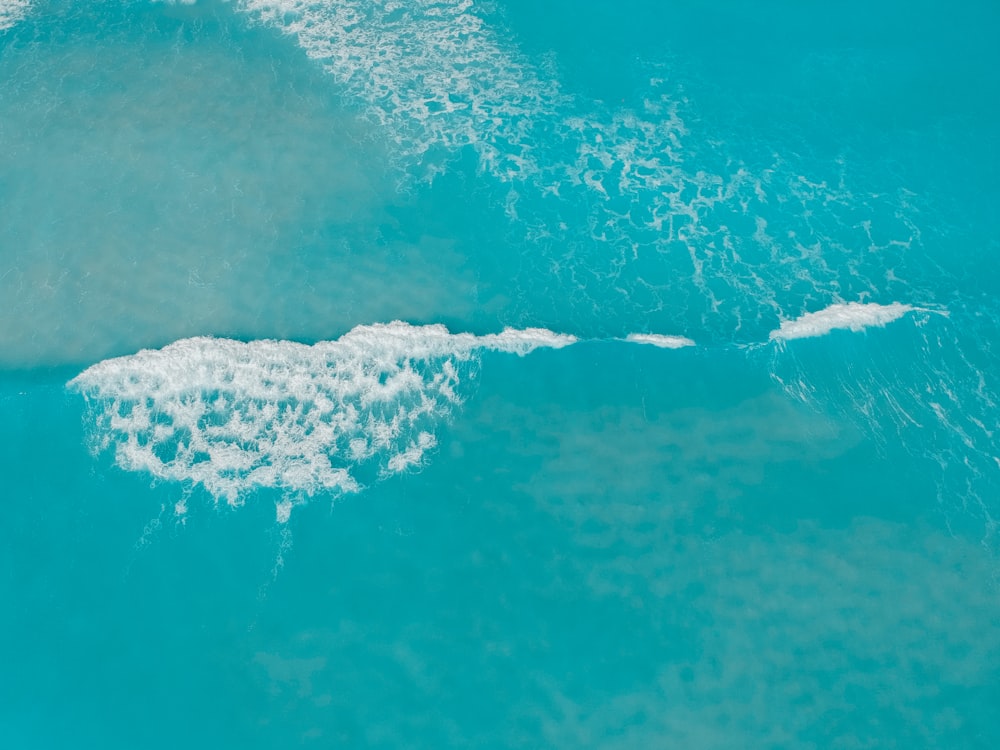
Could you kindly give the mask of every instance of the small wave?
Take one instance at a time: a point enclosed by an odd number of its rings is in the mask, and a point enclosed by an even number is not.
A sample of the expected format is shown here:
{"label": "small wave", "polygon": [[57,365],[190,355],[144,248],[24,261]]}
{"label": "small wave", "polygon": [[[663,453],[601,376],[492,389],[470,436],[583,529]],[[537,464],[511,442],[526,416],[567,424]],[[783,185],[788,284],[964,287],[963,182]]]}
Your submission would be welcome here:
{"label": "small wave", "polygon": [[661,348],[674,349],[695,346],[696,342],[689,338],[681,336],[677,336],[656,334],[647,334],[633,333],[626,336],[625,341],[633,343],[651,345]]}
{"label": "small wave", "polygon": [[0,0],[0,32],[9,29],[22,20],[29,11],[31,6],[30,0]]}
{"label": "small wave", "polygon": [[[478,336],[467,333],[452,334],[442,325],[415,326],[398,322],[357,327],[339,339],[310,345],[272,340],[245,342],[204,337],[181,340],[164,348],[99,362],[67,384],[84,395],[93,409],[95,450],[114,449],[116,462],[122,469],[146,472],[157,478],[201,485],[216,499],[238,506],[248,492],[262,487],[311,496],[318,491],[356,492],[363,487],[358,472],[386,476],[417,466],[436,444],[435,427],[461,399],[458,388],[473,373],[477,352],[487,350],[525,355],[540,347],[561,348],[577,341],[571,336],[535,328]],[[290,505],[279,505],[278,521],[288,520]]]}
{"label": "small wave", "polygon": [[771,332],[769,336],[770,340],[777,341],[823,336],[838,328],[857,332],[873,326],[883,327],[913,311],[928,311],[905,304],[895,302],[887,305],[851,302],[833,304],[819,311],[805,314],[792,320],[783,321],[778,329]]}

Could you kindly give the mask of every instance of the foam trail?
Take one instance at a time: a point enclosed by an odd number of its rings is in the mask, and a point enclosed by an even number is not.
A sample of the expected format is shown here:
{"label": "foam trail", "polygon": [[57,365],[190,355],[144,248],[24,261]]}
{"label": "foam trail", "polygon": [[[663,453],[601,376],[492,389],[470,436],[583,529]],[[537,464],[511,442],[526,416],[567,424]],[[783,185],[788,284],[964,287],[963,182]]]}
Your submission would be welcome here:
{"label": "foam trail", "polygon": [[681,336],[654,334],[631,333],[624,340],[631,343],[643,344],[655,346],[660,348],[675,349],[695,346],[696,342],[689,338]]}
{"label": "foam trail", "polygon": [[[491,335],[452,334],[442,325],[415,326],[398,322],[357,327],[339,339],[310,345],[272,340],[245,342],[204,337],[181,340],[163,348],[98,362],[67,384],[84,395],[93,409],[95,450],[114,449],[117,464],[123,469],[147,472],[156,478],[201,485],[216,499],[238,506],[247,493],[262,487],[309,496],[319,491],[356,492],[363,486],[357,472],[386,476],[419,464],[436,443],[433,430],[461,399],[458,390],[464,377],[473,373],[479,351],[488,350],[525,355],[538,348],[559,348],[575,343],[575,337],[542,329],[508,330]],[[286,500],[276,508],[279,522],[288,521],[292,504]]]}
{"label": "foam trail", "polygon": [[0,0],[0,32],[11,28],[25,17],[30,10],[31,4],[30,0]]}
{"label": "foam trail", "polygon": [[769,336],[770,341],[784,341],[795,339],[823,336],[838,328],[857,332],[869,327],[877,326],[882,327],[914,311],[929,312],[927,310],[896,302],[886,305],[875,303],[860,303],[852,302],[833,304],[819,311],[805,314],[792,320],[783,321],[778,329],[772,331]]}

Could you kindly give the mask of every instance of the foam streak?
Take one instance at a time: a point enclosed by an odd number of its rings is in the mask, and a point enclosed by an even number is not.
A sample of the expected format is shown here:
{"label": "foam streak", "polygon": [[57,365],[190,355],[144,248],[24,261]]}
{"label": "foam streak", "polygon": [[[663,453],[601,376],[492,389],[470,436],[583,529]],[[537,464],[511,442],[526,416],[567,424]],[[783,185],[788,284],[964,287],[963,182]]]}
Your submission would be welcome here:
{"label": "foam streak", "polygon": [[632,343],[651,345],[661,348],[675,349],[689,347],[696,345],[695,341],[687,337],[655,334],[646,334],[635,333],[627,335],[625,341]]}

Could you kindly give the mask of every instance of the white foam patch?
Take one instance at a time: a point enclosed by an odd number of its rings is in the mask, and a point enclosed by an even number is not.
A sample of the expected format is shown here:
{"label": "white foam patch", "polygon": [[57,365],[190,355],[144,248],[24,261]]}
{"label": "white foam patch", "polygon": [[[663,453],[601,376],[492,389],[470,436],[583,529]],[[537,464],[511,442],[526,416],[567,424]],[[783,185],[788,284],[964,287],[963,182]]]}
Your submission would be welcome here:
{"label": "white foam patch", "polygon": [[656,334],[647,334],[633,333],[626,336],[625,341],[633,343],[651,345],[661,348],[676,349],[695,346],[696,342],[689,338],[681,336],[677,336]]}
{"label": "white foam patch", "polygon": [[12,27],[23,19],[30,9],[31,5],[30,0],[0,0],[0,32]]}
{"label": "white foam patch", "polygon": [[779,328],[770,333],[769,340],[778,341],[823,336],[834,330],[843,329],[857,332],[870,327],[883,327],[909,313],[921,309],[895,302],[887,305],[851,302],[833,304],[819,311],[805,314],[795,319],[782,322]]}
{"label": "white foam patch", "polygon": [[[485,349],[524,355],[540,347],[560,348],[576,342],[574,337],[540,329],[512,330],[484,336],[451,333],[442,325],[416,326],[398,322],[357,327],[339,339],[310,345],[272,340],[245,342],[204,337],[181,340],[166,347],[99,362],[67,384],[84,395],[93,408],[96,450],[114,449],[117,464],[123,469],[146,472],[156,478],[201,485],[217,499],[238,506],[248,492],[264,487],[307,496],[320,491],[355,492],[361,489],[358,469],[384,476],[421,464],[427,451],[435,446],[434,428],[461,399],[457,388],[473,372],[477,353]],[[287,521],[293,505],[284,500],[275,511],[279,522]]]}

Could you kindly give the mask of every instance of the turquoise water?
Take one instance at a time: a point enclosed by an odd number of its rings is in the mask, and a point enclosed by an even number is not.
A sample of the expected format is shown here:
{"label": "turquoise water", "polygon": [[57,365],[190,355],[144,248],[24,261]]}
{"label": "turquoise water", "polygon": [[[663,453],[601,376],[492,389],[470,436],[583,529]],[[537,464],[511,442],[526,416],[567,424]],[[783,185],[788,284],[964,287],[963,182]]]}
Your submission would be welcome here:
{"label": "turquoise water", "polygon": [[17,748],[138,747],[992,748],[1000,745],[1000,357],[1000,274],[996,270],[1000,153],[1000,10],[991,2],[807,4],[346,0],[167,3],[0,1],[0,637],[0,746]]}

